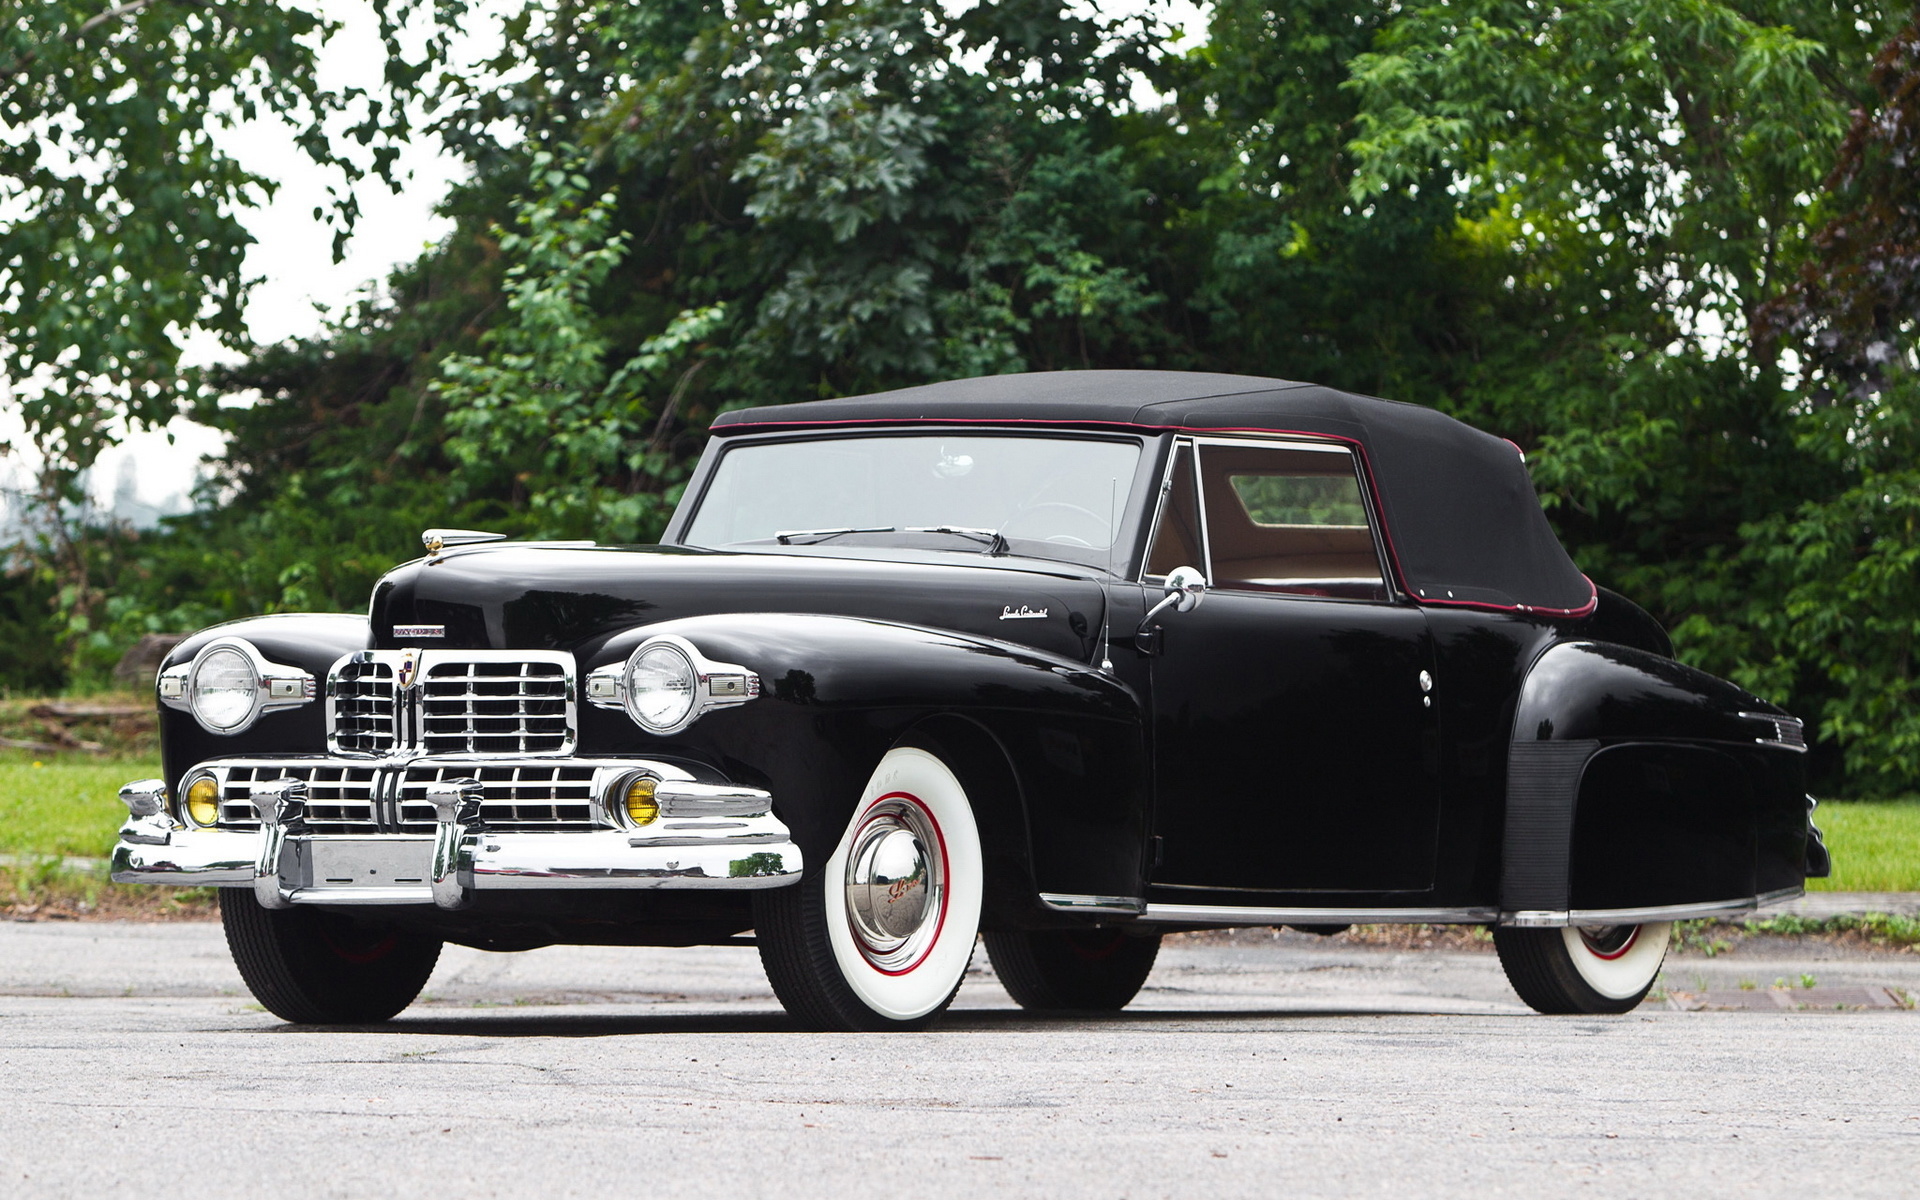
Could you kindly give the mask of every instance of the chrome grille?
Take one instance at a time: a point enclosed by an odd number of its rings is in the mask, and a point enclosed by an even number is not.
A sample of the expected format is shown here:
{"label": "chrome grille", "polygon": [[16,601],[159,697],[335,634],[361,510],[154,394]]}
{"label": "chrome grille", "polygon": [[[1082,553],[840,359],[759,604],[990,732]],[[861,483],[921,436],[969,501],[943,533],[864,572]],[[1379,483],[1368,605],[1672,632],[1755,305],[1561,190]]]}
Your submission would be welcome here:
{"label": "chrome grille", "polygon": [[378,768],[370,766],[296,762],[252,762],[209,765],[221,782],[220,827],[226,829],[258,829],[259,815],[251,800],[253,785],[283,778],[295,778],[308,784],[307,827],[311,833],[370,833],[379,831],[374,802]]}
{"label": "chrome grille", "polygon": [[421,747],[428,754],[549,754],[566,752],[572,741],[569,680],[562,664],[556,661],[512,660],[435,662],[427,666],[421,688]]}
{"label": "chrome grille", "polygon": [[336,752],[375,754],[391,753],[396,743],[394,668],[392,663],[349,656],[335,666],[328,679],[328,708],[330,739]]}
{"label": "chrome grille", "polygon": [[631,768],[620,761],[416,762],[410,765],[292,760],[220,760],[203,765],[221,782],[221,829],[258,830],[260,818],[251,798],[254,785],[289,777],[308,784],[304,832],[323,834],[432,833],[436,822],[433,806],[425,799],[428,785],[444,780],[478,778],[484,787],[480,818],[488,829],[501,832],[565,832],[606,828],[610,823],[596,798],[601,787],[630,773]]}
{"label": "chrome grille", "polygon": [[489,830],[504,832],[552,832],[601,828],[608,822],[595,820],[595,765],[549,763],[416,765],[407,768],[399,791],[399,829],[403,832],[432,832],[436,813],[424,795],[429,784],[448,779],[477,778],[484,788],[480,818]]}
{"label": "chrome grille", "polygon": [[564,755],[572,753],[576,736],[576,701],[573,657],[569,654],[545,651],[421,650],[417,651],[362,651],[341,658],[329,673],[327,688],[328,747],[340,754],[386,756],[421,754],[487,756]]}

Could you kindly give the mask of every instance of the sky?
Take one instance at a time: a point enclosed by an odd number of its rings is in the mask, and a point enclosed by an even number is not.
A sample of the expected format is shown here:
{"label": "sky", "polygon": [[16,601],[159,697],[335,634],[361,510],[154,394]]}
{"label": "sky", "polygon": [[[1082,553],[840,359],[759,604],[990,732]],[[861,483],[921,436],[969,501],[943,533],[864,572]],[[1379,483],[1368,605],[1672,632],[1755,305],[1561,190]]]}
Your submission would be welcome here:
{"label": "sky", "polygon": [[[450,232],[453,224],[434,212],[464,167],[424,135],[405,149],[398,164],[407,182],[397,195],[376,179],[364,180],[356,190],[362,213],[342,263],[331,261],[332,230],[311,215],[315,204],[325,204],[333,175],[316,167],[293,145],[291,128],[276,121],[257,121],[219,135],[218,142],[253,172],[279,183],[272,202],[241,217],[255,241],[247,256],[247,273],[257,279],[245,313],[254,342],[264,345],[319,332],[328,318],[340,315],[399,264],[413,259]],[[219,454],[224,440],[217,432],[180,417],[164,430],[138,431],[102,455],[92,474],[90,491],[97,506],[139,526],[188,510],[202,459]],[[377,86],[383,53],[368,0],[317,0],[313,8],[344,26],[321,50],[321,82],[327,86]],[[4,497],[31,479],[32,461],[17,449],[25,444],[19,419],[6,400],[0,379],[0,442],[13,442],[17,452],[0,459],[0,528],[8,524]],[[495,20],[483,14],[455,44],[454,54],[468,61],[480,60],[496,51],[501,40]],[[1206,8],[1193,0],[1170,0],[1163,5],[1170,20],[1185,31],[1184,48],[1204,40]],[[188,340],[183,356],[190,365],[205,365],[235,357],[209,337]],[[1150,0],[1106,0],[1101,9],[1115,15],[1146,7]],[[480,5],[481,14],[510,7],[510,0]]]}

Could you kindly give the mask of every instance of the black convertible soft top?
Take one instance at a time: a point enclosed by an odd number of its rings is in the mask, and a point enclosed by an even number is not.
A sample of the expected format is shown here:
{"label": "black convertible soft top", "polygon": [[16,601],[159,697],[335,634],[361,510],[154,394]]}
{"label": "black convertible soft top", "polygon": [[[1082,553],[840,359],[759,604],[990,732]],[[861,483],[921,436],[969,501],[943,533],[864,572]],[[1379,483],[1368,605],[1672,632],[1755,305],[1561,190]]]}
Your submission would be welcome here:
{"label": "black convertible soft top", "polygon": [[1403,586],[1422,604],[1504,608],[1578,617],[1593,610],[1597,593],[1558,542],[1539,504],[1517,446],[1423,406],[1356,395],[1310,384],[1246,376],[1156,371],[1075,371],[977,377],[869,395],[723,413],[712,425],[716,436],[838,424],[976,423],[1127,427],[1150,430],[1294,432],[1336,438],[1359,447],[1381,507],[1384,533]]}

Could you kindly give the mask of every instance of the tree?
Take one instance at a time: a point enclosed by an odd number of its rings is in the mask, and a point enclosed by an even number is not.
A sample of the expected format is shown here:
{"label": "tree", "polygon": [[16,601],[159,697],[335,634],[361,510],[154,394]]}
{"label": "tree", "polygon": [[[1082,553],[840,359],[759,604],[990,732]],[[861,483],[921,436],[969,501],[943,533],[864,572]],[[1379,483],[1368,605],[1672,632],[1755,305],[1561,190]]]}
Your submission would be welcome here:
{"label": "tree", "polygon": [[82,629],[98,597],[87,572],[88,555],[68,535],[65,506],[79,498],[77,480],[124,426],[164,426],[199,390],[195,373],[180,370],[181,345],[195,332],[211,333],[231,349],[249,349],[242,318],[248,287],[242,263],[250,241],[239,215],[271,194],[273,183],[251,173],[217,144],[215,133],[261,116],[285,119],[310,159],[338,171],[342,184],[331,199],[337,254],[357,215],[349,185],[371,171],[392,183],[392,165],[408,126],[404,100],[419,78],[397,53],[397,26],[418,0],[374,0],[390,54],[384,94],[322,88],[315,75],[315,52],[337,27],[284,0],[236,0],[212,5],[183,0],[127,0],[118,4],[53,0],[11,7],[0,21],[0,113],[14,136],[0,137],[0,371],[42,463],[36,504],[67,608]]}
{"label": "tree", "polygon": [[1829,463],[1841,482],[1742,529],[1743,552],[1735,565],[1746,599],[1718,620],[1696,619],[1703,635],[1730,644],[1757,682],[1814,699],[1820,733],[1843,748],[1849,775],[1858,789],[1899,793],[1920,777],[1920,511],[1920,231],[1920,192],[1914,185],[1914,165],[1920,161],[1920,13],[1883,47],[1872,66],[1874,101],[1856,110],[1821,201],[1826,218],[1811,239],[1815,252],[1796,282],[1761,315],[1770,335],[1793,343],[1806,363],[1808,400],[1799,433],[1800,447]]}

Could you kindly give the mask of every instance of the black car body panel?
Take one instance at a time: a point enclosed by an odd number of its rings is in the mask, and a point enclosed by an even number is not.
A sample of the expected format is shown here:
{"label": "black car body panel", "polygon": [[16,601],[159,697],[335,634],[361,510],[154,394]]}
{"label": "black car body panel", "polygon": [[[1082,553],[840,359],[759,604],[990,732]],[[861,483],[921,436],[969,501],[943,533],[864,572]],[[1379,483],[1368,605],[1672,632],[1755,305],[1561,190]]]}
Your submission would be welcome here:
{"label": "black car body panel", "polygon": [[[1166,373],[1093,372],[967,382],[723,416],[660,547],[451,543],[391,571],[374,589],[369,616],[283,615],[218,626],[182,643],[161,670],[178,675],[223,637],[321,681],[355,654],[411,672],[413,657],[521,651],[569,664],[577,707],[569,760],[598,764],[597,788],[627,759],[764,793],[811,873],[833,854],[874,765],[895,745],[934,746],[967,787],[986,853],[988,930],[1156,919],[1169,926],[1351,919],[1577,922],[1581,915],[1733,910],[1799,890],[1810,851],[1797,721],[1739,688],[1674,662],[1668,637],[1642,609],[1585,581],[1556,544],[1513,447],[1430,411],[1276,381]],[[963,542],[981,530],[815,529],[727,547],[690,545],[689,530],[725,456],[738,448],[875,434],[975,437],[995,433],[1121,439],[1140,448],[1133,476],[1113,479],[1114,512],[1087,498],[1031,504],[1080,525],[1016,549]],[[482,896],[466,909],[411,909],[420,923],[476,944],[699,940],[745,929],[745,908],[731,892],[543,893],[536,888]],[[664,735],[584,689],[663,637],[752,677],[752,691]],[[177,821],[183,777],[210,759],[329,755],[326,698],[264,714],[241,734],[213,734],[177,703],[162,708],[167,784]],[[1324,456],[1297,475],[1346,505],[1343,517],[1271,517],[1259,468],[1224,465],[1268,453]],[[1201,555],[1213,587],[1191,612],[1160,606],[1171,564],[1155,556]],[[1224,566],[1256,562],[1259,539],[1293,538],[1325,559],[1305,585],[1276,567]],[[1220,523],[1226,480],[1248,515],[1239,534]],[[1176,528],[1186,487],[1195,488],[1190,536]]]}

